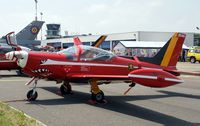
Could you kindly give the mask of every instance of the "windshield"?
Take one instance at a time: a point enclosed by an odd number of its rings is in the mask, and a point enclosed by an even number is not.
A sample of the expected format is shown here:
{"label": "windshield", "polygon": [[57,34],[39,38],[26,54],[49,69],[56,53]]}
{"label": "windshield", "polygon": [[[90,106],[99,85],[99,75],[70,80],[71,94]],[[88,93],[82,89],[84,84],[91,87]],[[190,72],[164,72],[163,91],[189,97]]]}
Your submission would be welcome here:
{"label": "windshield", "polygon": [[[106,61],[111,59],[116,56],[112,53],[108,51],[98,48],[92,47],[93,46],[79,45],[81,46],[76,46],[70,47],[66,49],[59,52],[60,53],[64,53],[66,55],[67,59],[69,59],[76,60],[78,56],[80,56],[80,60],[85,61]],[[77,50],[79,49],[80,51]]]}
{"label": "windshield", "polygon": [[200,53],[200,50],[195,50],[195,53]]}
{"label": "windshield", "polygon": [[60,51],[57,53],[64,53],[66,55],[74,55],[76,51],[76,50],[75,46],[71,46],[73,47],[70,47],[66,49]]}

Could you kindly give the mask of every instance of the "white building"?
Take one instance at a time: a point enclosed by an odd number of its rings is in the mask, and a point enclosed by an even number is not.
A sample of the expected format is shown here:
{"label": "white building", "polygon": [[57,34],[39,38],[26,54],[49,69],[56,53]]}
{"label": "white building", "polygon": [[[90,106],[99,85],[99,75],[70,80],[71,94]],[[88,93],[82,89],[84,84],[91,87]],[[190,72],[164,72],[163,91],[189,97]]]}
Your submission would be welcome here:
{"label": "white building", "polygon": [[[160,32],[142,31],[136,31],[136,32],[118,33],[111,34],[107,34],[107,37],[105,41],[101,46],[101,48],[109,50],[113,50],[114,47],[121,41],[133,41],[131,42],[140,41],[144,41],[163,42],[167,42],[169,39],[174,33],[175,32]],[[66,48],[70,46],[73,46],[73,36],[68,36],[64,38],[54,39],[52,39],[42,40],[41,45],[42,46],[50,45],[55,47],[58,48]],[[100,35],[87,35],[89,36],[84,35],[83,36],[79,36],[80,40],[86,45],[90,45],[100,37]],[[184,44],[189,47],[194,45],[195,37],[194,38],[195,33],[184,33],[186,34],[186,38]],[[148,46],[147,44],[146,46]]]}
{"label": "white building", "polygon": [[[114,52],[118,55],[123,55],[121,56],[128,55],[126,56],[131,56],[135,55],[133,56],[146,57],[151,57],[155,55],[158,51],[161,48],[165,45],[167,41],[166,42],[150,41],[121,41],[113,48],[113,52]],[[182,48],[187,50],[190,48],[188,47],[187,47],[184,43]]]}

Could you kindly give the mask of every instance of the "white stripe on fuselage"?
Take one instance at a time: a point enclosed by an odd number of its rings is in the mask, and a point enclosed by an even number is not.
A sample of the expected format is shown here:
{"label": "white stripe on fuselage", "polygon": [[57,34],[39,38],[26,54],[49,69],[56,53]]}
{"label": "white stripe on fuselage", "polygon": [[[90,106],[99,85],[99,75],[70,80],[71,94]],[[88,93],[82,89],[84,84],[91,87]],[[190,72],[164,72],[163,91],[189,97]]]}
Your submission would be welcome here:
{"label": "white stripe on fuselage", "polygon": [[129,74],[128,75],[129,77],[136,78],[148,79],[152,79],[156,80],[158,78],[155,76],[151,76],[143,75]]}
{"label": "white stripe on fuselage", "polygon": [[[93,63],[79,62],[68,62],[60,61],[52,60],[48,59],[47,61],[41,64],[42,65],[64,65],[79,66],[98,66],[113,67],[117,67],[128,68],[128,65],[124,65],[110,64],[97,63]],[[141,67],[143,69],[151,69],[158,70],[162,70],[162,68],[155,68]],[[138,69],[139,68],[138,66],[134,66],[134,69]]]}
{"label": "white stripe on fuselage", "polygon": [[64,65],[79,66],[95,66],[110,67],[117,67],[128,68],[128,65],[124,65],[110,64],[96,63],[92,63],[78,62],[65,62],[61,61],[49,60],[49,59],[44,63],[40,65]]}

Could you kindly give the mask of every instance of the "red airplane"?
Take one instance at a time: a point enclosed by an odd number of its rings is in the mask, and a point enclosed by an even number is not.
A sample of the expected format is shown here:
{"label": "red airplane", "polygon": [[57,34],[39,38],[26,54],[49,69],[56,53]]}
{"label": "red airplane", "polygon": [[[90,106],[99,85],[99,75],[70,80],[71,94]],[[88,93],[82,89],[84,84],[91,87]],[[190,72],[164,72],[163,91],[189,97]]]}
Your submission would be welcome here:
{"label": "red airplane", "polygon": [[27,96],[28,100],[32,101],[37,99],[38,94],[36,88],[37,83],[38,79],[47,79],[54,80],[57,82],[63,82],[60,88],[61,94],[64,95],[72,92],[70,82],[75,82],[79,83],[88,82],[91,86],[91,99],[96,102],[104,102],[105,100],[103,91],[99,88],[98,84],[109,83],[113,80],[120,80],[124,82],[130,82],[130,87],[134,87],[136,83],[145,86],[150,87],[154,87],[158,88],[170,86],[184,82],[180,78],[176,77],[181,74],[177,71],[176,66],[182,47],[186,35],[181,33],[175,33],[170,39],[160,50],[154,57],[150,58],[140,58],[134,57],[131,59],[116,56],[116,55],[111,52],[98,48],[90,46],[81,45],[78,39],[75,39],[75,46],[68,48],[57,53],[28,51],[30,52],[22,51],[13,51],[6,54],[6,58],[10,60],[17,59],[17,64],[22,68],[24,73],[32,77],[32,79],[26,84],[29,85],[34,81],[34,86],[32,90],[28,91]]}
{"label": "red airplane", "polygon": [[[6,43],[1,43],[0,50],[0,70],[9,70],[16,69],[20,70],[21,69],[17,64],[15,61],[6,60],[5,55],[6,53],[11,51],[14,50],[18,51],[22,50],[26,51],[30,51],[30,49],[26,47],[20,46],[16,44],[16,40],[14,32],[12,32],[8,33],[5,37],[5,39]],[[15,39],[14,41],[12,40]]]}

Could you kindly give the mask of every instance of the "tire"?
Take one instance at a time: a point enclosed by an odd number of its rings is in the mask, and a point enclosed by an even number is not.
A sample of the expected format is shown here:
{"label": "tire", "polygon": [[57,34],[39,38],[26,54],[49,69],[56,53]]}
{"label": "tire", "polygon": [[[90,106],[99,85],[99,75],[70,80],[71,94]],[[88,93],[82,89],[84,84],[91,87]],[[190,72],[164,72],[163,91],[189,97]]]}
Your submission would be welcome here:
{"label": "tire", "polygon": [[191,57],[190,60],[191,63],[195,63],[196,62],[196,58],[195,57]]}
{"label": "tire", "polygon": [[105,98],[104,99],[104,95],[103,91],[100,91],[100,92],[96,94],[92,93],[92,100],[96,100],[94,101],[101,103],[103,102]]}
{"label": "tire", "polygon": [[60,87],[60,91],[62,95],[71,94],[72,94],[71,86],[67,88],[66,86],[62,85]]}
{"label": "tire", "polygon": [[27,92],[27,97],[28,101],[35,101],[37,99],[38,95],[37,91],[36,90],[34,94],[33,95],[33,90],[31,90]]}

